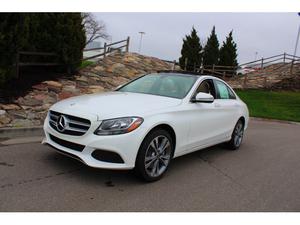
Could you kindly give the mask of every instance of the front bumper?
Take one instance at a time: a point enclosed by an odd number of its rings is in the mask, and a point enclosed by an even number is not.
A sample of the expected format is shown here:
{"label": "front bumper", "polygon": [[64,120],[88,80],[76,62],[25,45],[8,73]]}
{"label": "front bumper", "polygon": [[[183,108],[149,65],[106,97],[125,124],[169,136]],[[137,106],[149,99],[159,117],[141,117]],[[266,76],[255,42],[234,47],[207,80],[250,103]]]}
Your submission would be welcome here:
{"label": "front bumper", "polygon": [[[49,124],[49,118],[47,117],[44,123],[44,127],[45,137],[41,144],[47,144],[53,147],[61,153],[70,156],[79,160],[91,167],[107,169],[130,169],[134,168],[137,154],[139,148],[144,137],[145,130],[142,126],[135,130],[127,134],[113,135],[99,136],[94,134],[95,129],[100,125],[100,121],[96,122],[92,122],[92,124],[88,131],[82,136],[75,136],[63,134],[58,132],[52,128]],[[95,159],[91,154],[96,150],[102,150],[110,152],[116,153],[120,156],[124,163],[107,162]],[[63,146],[52,139],[51,140],[51,135],[62,140],[79,145],[83,146],[83,150],[78,151],[68,147]]]}

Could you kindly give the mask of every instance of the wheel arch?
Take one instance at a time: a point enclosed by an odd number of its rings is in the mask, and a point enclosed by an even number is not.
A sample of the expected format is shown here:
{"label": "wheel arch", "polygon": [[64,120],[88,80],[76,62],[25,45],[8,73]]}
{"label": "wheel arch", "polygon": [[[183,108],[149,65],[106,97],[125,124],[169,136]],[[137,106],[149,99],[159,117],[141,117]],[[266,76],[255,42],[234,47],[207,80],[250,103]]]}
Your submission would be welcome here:
{"label": "wheel arch", "polygon": [[170,125],[166,123],[159,123],[161,124],[157,124],[150,129],[149,130],[144,137],[141,143],[143,143],[143,142],[148,135],[153,131],[157,129],[162,129],[167,131],[171,136],[173,144],[174,149],[173,154],[173,156],[176,148],[176,134],[174,128]]}
{"label": "wheel arch", "polygon": [[242,121],[244,126],[245,126],[245,123],[246,121],[244,116],[241,116],[238,120],[238,121],[241,120]]}

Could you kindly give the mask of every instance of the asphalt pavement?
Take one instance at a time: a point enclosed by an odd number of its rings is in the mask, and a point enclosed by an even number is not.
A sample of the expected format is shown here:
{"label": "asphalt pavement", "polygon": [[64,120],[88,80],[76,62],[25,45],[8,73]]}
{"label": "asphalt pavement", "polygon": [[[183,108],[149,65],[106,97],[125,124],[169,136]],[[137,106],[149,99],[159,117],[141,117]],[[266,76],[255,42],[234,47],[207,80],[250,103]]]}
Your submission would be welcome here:
{"label": "asphalt pavement", "polygon": [[38,138],[34,138],[33,143],[9,142],[10,145],[0,147],[0,211],[143,211],[152,211],[156,212],[165,211],[300,211],[300,125],[256,120],[251,120],[241,148],[237,151],[228,151],[222,146],[216,146],[174,159],[170,168],[166,175],[162,180],[152,183],[145,183],[136,178],[132,171],[115,171],[90,168],[77,161],[59,154],[49,147],[37,143]]}

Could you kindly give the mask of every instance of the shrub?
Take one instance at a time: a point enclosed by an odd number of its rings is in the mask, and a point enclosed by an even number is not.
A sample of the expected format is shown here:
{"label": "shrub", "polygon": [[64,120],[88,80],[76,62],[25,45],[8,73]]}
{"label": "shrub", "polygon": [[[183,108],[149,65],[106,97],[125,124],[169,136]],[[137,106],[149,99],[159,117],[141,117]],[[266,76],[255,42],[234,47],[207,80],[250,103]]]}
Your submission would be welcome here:
{"label": "shrub", "polygon": [[[0,13],[0,50],[1,54],[0,61],[0,85],[6,81],[13,78],[15,74],[15,70],[16,56],[18,51],[53,52],[57,54],[55,61],[62,64],[64,68],[71,72],[75,71],[81,64],[82,56],[82,52],[85,46],[85,31],[82,22],[82,17],[80,13]],[[25,56],[26,60],[30,61],[34,61],[38,58],[43,60],[43,57],[31,56]]]}

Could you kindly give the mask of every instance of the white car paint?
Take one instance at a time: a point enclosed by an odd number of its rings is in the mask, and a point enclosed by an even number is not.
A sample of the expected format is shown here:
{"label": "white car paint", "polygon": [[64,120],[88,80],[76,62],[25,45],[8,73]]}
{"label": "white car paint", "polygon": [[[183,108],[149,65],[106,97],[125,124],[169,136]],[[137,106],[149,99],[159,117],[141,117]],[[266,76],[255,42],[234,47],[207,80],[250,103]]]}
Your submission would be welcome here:
{"label": "white car paint", "polygon": [[[143,140],[150,131],[157,126],[163,124],[167,124],[174,130],[176,138],[176,145],[174,155],[176,157],[220,143],[230,140],[235,125],[242,116],[246,122],[244,128],[246,130],[249,118],[247,106],[242,102],[236,94],[236,99],[216,99],[211,103],[195,103],[191,102],[191,98],[198,86],[203,80],[212,79],[223,81],[215,77],[209,76],[199,76],[189,92],[183,99],[179,99],[154,95],[146,94],[122,92],[110,92],[73,97],[59,102],[53,105],[50,110],[65,114],[87,119],[91,121],[91,126],[85,134],[81,136],[75,136],[61,133],[52,128],[49,124],[49,115],[45,120],[44,127],[45,135],[44,144],[49,144],[64,153],[69,153],[89,166],[98,168],[115,169],[130,169],[134,168],[138,151]],[[139,127],[131,132],[124,134],[99,136],[94,133],[103,120],[130,116],[142,117],[144,121]],[[113,152],[119,154],[125,163],[112,163],[97,160],[90,155],[96,149],[101,149]],[[66,141],[79,144],[85,146],[82,152],[76,151],[65,147],[53,141],[49,136],[52,135]],[[233,93],[235,92],[230,88]]]}

